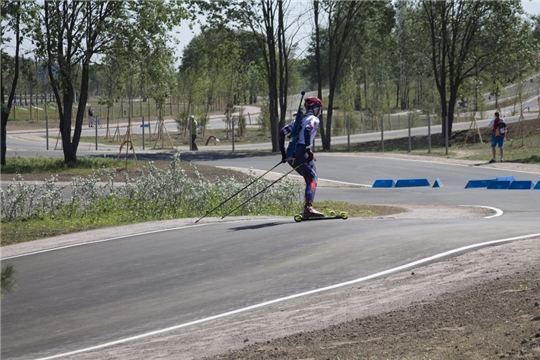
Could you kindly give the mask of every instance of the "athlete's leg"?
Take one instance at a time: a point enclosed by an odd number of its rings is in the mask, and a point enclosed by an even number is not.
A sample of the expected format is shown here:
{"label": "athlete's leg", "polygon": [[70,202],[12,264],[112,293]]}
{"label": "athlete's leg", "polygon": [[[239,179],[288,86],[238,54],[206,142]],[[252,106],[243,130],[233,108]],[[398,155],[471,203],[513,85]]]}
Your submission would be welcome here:
{"label": "athlete's leg", "polygon": [[305,202],[313,204],[315,197],[316,190],[317,186],[317,180],[316,173],[312,172],[310,168],[309,174],[305,175],[304,178],[306,183],[305,194]]}
{"label": "athlete's leg", "polygon": [[289,163],[291,166],[296,168],[296,170],[304,179],[306,184],[305,191],[305,197],[304,216],[323,216],[325,215],[314,209],[313,204],[317,186],[318,177],[314,160],[307,162],[308,154],[307,154],[305,145],[299,144],[296,149],[294,162]]}

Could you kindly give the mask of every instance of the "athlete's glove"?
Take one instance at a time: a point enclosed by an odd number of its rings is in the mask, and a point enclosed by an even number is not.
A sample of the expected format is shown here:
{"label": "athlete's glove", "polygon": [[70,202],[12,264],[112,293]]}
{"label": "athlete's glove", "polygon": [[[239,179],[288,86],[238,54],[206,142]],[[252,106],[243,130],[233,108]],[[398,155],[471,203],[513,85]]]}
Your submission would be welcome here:
{"label": "athlete's glove", "polygon": [[307,156],[306,162],[312,162],[310,161],[314,160],[314,154],[309,148],[307,151],[308,158]]}
{"label": "athlete's glove", "polygon": [[284,163],[286,162],[286,153],[285,149],[281,149],[281,152],[282,158],[281,162]]}

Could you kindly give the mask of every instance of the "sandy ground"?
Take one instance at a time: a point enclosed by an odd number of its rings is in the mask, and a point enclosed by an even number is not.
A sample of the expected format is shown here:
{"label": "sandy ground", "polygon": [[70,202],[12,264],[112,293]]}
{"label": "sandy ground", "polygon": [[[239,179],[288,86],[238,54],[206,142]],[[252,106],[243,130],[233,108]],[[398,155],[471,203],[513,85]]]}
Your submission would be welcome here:
{"label": "sandy ground", "polygon": [[[63,357],[69,359],[190,359],[207,357],[226,359],[437,359],[523,358],[540,359],[540,236],[484,248],[423,266],[405,270],[331,290],[297,298],[187,326]],[[83,242],[92,241],[157,229],[172,228],[189,225],[194,219],[184,219],[85,232],[79,234],[76,241],[69,235],[10,246],[2,248],[2,258]],[[466,207],[441,207],[437,209],[411,205],[404,213],[392,217],[430,218],[486,216],[486,210]],[[516,169],[540,174],[540,166],[523,166],[515,164],[527,169]],[[493,164],[499,166],[510,167],[506,164]],[[218,221],[210,217],[207,222]]]}

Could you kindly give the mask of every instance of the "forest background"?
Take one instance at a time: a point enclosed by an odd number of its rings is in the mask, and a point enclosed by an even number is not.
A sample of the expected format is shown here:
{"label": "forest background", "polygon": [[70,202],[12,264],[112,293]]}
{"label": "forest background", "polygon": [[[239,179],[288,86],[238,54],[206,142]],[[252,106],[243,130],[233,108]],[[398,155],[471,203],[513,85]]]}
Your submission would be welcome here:
{"label": "forest background", "polygon": [[[187,116],[195,114],[204,128],[211,112],[224,112],[228,127],[237,106],[256,103],[262,106],[260,126],[271,134],[272,150],[277,152],[277,130],[290,119],[291,95],[303,90],[314,91],[324,101],[326,110],[320,130],[323,150],[330,150],[335,121],[359,114],[374,120],[387,113],[405,111],[438,114],[443,134],[451,132],[455,116],[485,111],[488,107],[499,108],[507,84],[520,83],[519,98],[540,93],[538,81],[538,47],[540,39],[540,17],[524,13],[521,1],[472,2],[468,1],[308,1],[256,1],[136,1],[126,2],[106,1],[2,2],[2,164],[5,164],[5,138],[8,121],[14,118],[16,106],[28,106],[30,120],[34,106],[43,104],[58,116],[65,163],[75,162],[83,124],[89,104],[94,103],[107,109],[106,121],[110,122],[117,104],[127,104],[118,116],[132,118],[138,106],[140,116],[153,102],[157,118],[164,118],[167,107],[179,124],[179,130],[187,131]],[[175,45],[171,43],[171,30],[185,23],[197,24],[202,32],[192,38],[179,59]],[[12,56],[6,51],[4,44],[13,44]]]}

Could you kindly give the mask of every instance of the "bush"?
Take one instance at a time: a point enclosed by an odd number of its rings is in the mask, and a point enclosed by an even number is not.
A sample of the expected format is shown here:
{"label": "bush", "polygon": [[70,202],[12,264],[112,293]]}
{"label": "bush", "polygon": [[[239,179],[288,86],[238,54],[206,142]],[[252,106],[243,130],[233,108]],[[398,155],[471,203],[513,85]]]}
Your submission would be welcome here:
{"label": "bush", "polygon": [[[42,184],[30,184],[23,181],[22,177],[18,176],[19,182],[9,185],[6,191],[0,190],[1,212],[1,220],[4,225],[22,224],[26,227],[33,221],[37,224],[63,223],[78,224],[84,227],[93,223],[112,224],[123,224],[147,221],[202,216],[245,186],[232,177],[217,180],[214,184],[202,176],[193,165],[194,179],[189,178],[180,165],[179,155],[175,155],[167,168],[159,169],[152,162],[148,167],[143,169],[144,175],[136,178],[130,178],[128,174],[124,174],[124,182],[115,183],[116,170],[112,168],[98,169],[86,177],[76,176],[72,181],[71,198],[67,199],[62,192],[66,188],[56,184],[57,177],[53,176]],[[237,210],[233,215],[248,215],[269,214],[292,215],[299,206],[299,195],[303,189],[299,183],[291,180],[284,180],[264,192]],[[224,215],[271,183],[265,179],[260,179],[214,212],[213,216]],[[250,172],[249,183],[255,179],[255,175]],[[9,234],[3,233],[4,237],[10,238]],[[4,230],[14,228],[7,225]]]}

